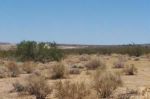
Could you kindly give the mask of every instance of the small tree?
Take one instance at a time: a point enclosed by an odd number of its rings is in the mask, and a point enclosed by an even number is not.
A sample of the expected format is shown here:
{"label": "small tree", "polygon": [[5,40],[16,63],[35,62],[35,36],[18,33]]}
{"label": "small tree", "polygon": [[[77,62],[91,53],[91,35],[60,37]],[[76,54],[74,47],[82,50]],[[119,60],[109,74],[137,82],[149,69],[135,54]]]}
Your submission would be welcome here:
{"label": "small tree", "polygon": [[36,56],[37,49],[36,51],[37,43],[34,41],[22,41],[21,43],[17,45],[17,55],[20,56],[21,60],[27,60],[34,59]]}

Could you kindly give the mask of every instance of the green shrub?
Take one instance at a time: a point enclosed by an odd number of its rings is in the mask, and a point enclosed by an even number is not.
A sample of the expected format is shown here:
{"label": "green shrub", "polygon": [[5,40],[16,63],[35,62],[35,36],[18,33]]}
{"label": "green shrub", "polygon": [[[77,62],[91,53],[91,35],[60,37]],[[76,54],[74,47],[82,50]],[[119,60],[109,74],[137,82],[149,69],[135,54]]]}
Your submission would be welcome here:
{"label": "green shrub", "polygon": [[59,49],[55,46],[57,45],[52,43],[48,43],[42,42],[38,43],[34,41],[22,41],[21,43],[17,45],[16,55],[18,56],[21,61],[30,61],[30,60],[43,62],[54,61],[59,61],[63,58],[63,54],[60,49]]}

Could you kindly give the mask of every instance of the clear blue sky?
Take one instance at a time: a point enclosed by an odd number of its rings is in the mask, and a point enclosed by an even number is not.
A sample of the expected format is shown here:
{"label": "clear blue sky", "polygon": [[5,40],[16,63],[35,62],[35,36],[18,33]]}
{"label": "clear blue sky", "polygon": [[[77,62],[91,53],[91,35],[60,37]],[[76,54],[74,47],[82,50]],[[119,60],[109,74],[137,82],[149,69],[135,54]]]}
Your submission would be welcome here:
{"label": "clear blue sky", "polygon": [[150,0],[0,0],[0,41],[7,42],[11,42],[15,43],[24,40],[48,41],[55,41],[58,43],[66,43],[89,44],[127,44],[132,42],[137,43],[150,43]]}

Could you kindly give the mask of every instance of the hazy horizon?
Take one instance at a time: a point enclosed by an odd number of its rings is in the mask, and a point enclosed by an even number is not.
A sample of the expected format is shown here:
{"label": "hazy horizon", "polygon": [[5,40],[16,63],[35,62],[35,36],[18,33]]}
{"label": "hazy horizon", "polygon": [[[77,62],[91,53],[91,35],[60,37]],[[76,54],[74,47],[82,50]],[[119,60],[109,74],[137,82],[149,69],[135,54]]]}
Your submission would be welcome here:
{"label": "hazy horizon", "polygon": [[149,10],[150,12],[150,1],[148,0],[89,0],[77,0],[73,1],[67,0],[56,0],[54,1],[48,0],[2,0],[0,2],[0,42],[17,43],[23,40],[30,40],[50,42],[53,41],[60,44],[76,44],[99,45],[112,45],[133,44],[131,43],[140,44],[150,44],[150,15]]}

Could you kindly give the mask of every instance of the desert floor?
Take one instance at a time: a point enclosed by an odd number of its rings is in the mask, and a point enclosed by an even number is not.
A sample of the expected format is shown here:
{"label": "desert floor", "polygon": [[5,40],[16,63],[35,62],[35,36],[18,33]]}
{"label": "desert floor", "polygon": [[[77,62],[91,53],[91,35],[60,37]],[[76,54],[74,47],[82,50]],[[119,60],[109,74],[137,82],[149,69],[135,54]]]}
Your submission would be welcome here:
{"label": "desert floor", "polygon": [[[75,81],[79,82],[83,81],[86,82],[87,86],[91,86],[92,84],[92,74],[93,74],[95,70],[86,70],[85,65],[90,59],[95,57],[99,59],[106,64],[107,68],[107,71],[122,71],[122,69],[112,68],[115,61],[116,62],[120,57],[123,58],[125,65],[132,64],[137,68],[137,74],[135,75],[124,75],[123,73],[121,77],[123,81],[123,86],[117,88],[113,93],[114,96],[122,93],[122,94],[127,92],[127,90],[134,90],[138,91],[139,94],[135,95],[133,95],[132,99],[150,99],[150,58],[146,55],[139,57],[132,57],[125,55],[118,55],[114,54],[112,55],[70,55],[65,58],[61,63],[63,63],[68,69],[75,65],[78,66],[75,68],[82,67],[81,69],[79,68],[81,72],[80,74],[69,74],[69,76],[65,79],[61,79],[62,81],[67,80],[71,80],[69,81],[75,82]],[[11,91],[14,89],[12,84],[16,82],[16,81],[21,82],[23,83],[28,76],[32,74],[22,73],[17,77],[10,77],[0,78],[0,99],[35,99],[35,97],[30,95],[21,95],[14,91]],[[49,74],[47,73],[49,68],[53,65],[57,63],[55,62],[51,62],[47,63],[36,63],[37,66],[34,69],[33,74],[35,70],[41,72],[41,74],[48,78]],[[85,99],[97,99],[97,96],[95,91],[91,88],[91,94]],[[49,79],[47,79],[47,82],[51,85],[55,84],[55,82],[61,80],[59,79],[55,80]],[[5,66],[9,60],[7,60],[1,59],[1,66]],[[47,96],[47,99],[55,99],[53,95],[54,94]],[[16,64],[20,64],[22,63],[18,63]]]}

